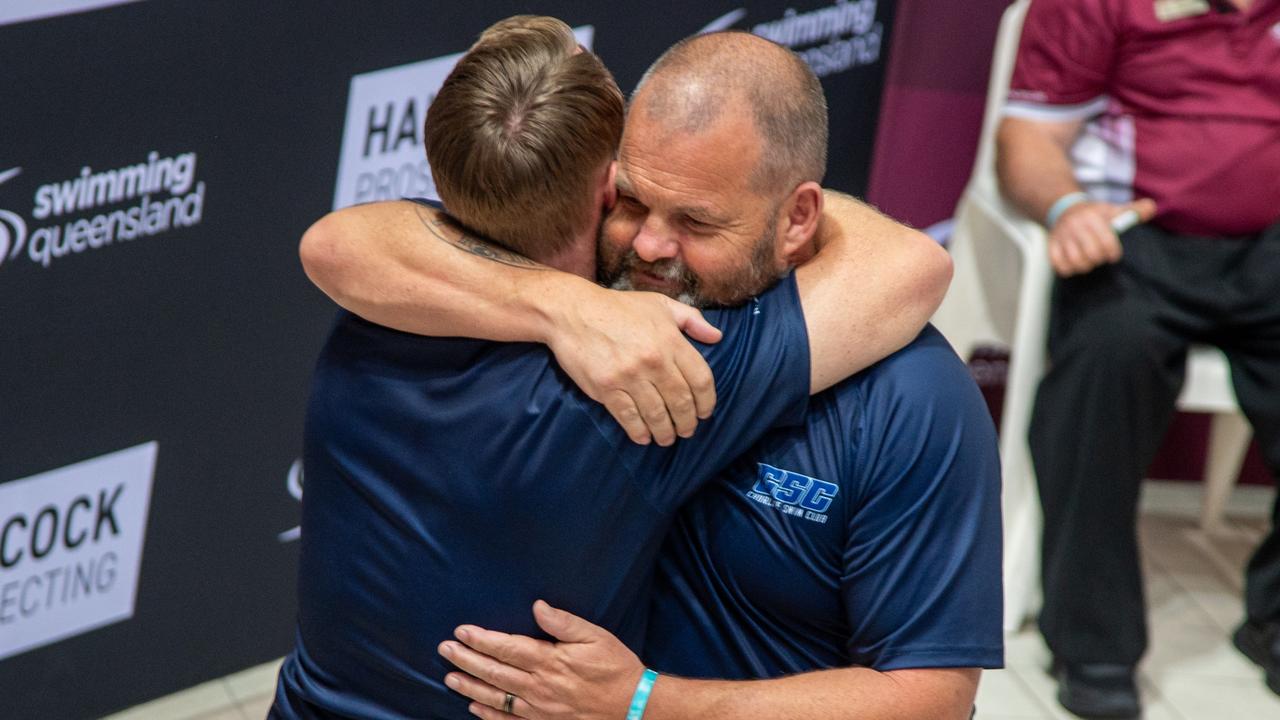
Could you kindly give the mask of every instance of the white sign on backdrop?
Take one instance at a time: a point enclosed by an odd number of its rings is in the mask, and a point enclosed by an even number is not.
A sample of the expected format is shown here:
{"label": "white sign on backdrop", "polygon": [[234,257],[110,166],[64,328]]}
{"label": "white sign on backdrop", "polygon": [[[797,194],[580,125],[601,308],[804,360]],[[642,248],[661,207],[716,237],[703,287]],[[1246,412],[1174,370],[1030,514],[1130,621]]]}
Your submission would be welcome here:
{"label": "white sign on backdrop", "polygon": [[[459,53],[437,58],[370,72],[354,76],[351,81],[333,208],[337,209],[365,202],[415,197],[438,199],[423,146],[423,125],[427,109],[446,78],[463,54]],[[591,49],[594,31],[591,25],[573,29],[575,36],[584,47]]]}
{"label": "white sign on backdrop", "polygon": [[0,485],[0,659],[133,617],[158,443],[150,442]]}
{"label": "white sign on backdrop", "polygon": [[93,10],[105,7],[133,2],[138,0],[4,0],[0,5],[0,25],[13,24],[53,16]]}

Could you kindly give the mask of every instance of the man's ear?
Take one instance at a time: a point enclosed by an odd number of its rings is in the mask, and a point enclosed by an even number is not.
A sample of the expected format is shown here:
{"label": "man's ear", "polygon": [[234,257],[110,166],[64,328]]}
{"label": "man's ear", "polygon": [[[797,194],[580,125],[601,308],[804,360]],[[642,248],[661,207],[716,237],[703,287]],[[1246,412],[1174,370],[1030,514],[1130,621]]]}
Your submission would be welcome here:
{"label": "man's ear", "polygon": [[793,266],[808,258],[812,253],[812,242],[820,222],[823,210],[823,190],[817,182],[805,181],[795,188],[784,202],[780,210],[778,251],[781,260],[789,266]]}
{"label": "man's ear", "polygon": [[618,164],[616,160],[610,162],[604,174],[603,187],[602,186],[603,200],[602,205],[607,210],[611,210],[616,203],[618,195],[616,183],[616,176]]}

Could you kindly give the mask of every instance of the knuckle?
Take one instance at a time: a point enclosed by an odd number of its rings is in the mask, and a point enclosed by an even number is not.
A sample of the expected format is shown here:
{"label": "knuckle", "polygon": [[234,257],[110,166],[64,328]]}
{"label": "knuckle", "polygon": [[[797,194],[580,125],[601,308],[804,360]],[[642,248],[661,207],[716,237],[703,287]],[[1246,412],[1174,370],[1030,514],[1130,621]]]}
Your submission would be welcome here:
{"label": "knuckle", "polygon": [[668,415],[665,407],[652,406],[643,410],[643,416],[646,422],[651,425],[664,425],[668,420]]}

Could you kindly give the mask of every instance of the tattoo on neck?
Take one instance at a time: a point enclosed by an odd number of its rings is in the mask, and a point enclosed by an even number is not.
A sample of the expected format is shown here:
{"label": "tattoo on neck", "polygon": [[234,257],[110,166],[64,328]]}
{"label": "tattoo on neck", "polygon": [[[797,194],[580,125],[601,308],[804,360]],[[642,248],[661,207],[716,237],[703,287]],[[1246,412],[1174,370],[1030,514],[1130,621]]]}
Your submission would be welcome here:
{"label": "tattoo on neck", "polygon": [[545,266],[482,238],[471,235],[461,226],[442,215],[429,213],[424,207],[416,206],[415,210],[420,220],[429,233],[441,241],[467,253],[496,262],[518,268],[542,270]]}

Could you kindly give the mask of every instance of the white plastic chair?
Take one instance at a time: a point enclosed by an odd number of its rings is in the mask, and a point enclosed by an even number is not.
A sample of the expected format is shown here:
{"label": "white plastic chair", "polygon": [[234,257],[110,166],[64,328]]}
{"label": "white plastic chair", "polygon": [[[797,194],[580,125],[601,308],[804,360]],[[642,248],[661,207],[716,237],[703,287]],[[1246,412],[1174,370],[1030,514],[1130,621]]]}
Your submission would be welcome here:
{"label": "white plastic chair", "polygon": [[[954,283],[933,321],[963,358],[978,344],[998,344],[1011,348],[1000,440],[1003,476],[1005,631],[1015,632],[1040,603],[1039,558],[1042,519],[1027,437],[1034,395],[1046,365],[1049,303],[1053,281],[1044,227],[1020,214],[999,192],[994,165],[995,137],[1029,0],[1018,0],[1005,11],[997,38],[981,136],[974,171],[959,203],[950,247],[955,269]],[[1205,471],[1206,491],[1200,525],[1208,529],[1220,522],[1224,506],[1237,477],[1252,433],[1239,411],[1224,355],[1216,348],[1194,345],[1189,353],[1186,382],[1176,404],[1180,410],[1214,413]]]}

